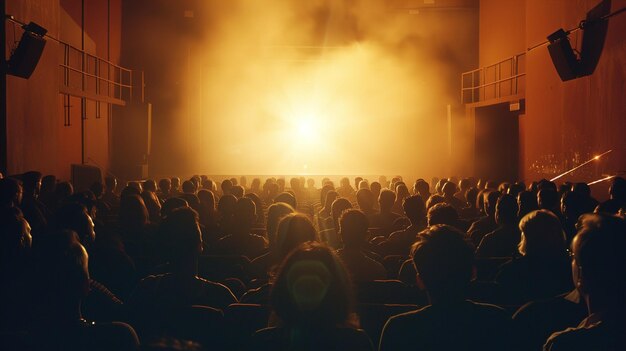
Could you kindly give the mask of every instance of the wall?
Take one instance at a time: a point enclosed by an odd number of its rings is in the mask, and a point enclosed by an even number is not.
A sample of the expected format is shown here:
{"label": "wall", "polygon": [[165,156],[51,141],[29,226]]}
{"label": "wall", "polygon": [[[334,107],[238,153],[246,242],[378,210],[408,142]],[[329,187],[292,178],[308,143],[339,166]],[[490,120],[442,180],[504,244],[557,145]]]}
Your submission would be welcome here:
{"label": "wall", "polygon": [[[623,174],[626,169],[626,138],[624,138],[626,107],[623,96],[626,88],[626,24],[626,13],[610,19],[608,33],[602,55],[594,75],[565,82],[560,81],[545,45],[528,52],[526,60],[526,114],[520,118],[520,178],[526,181],[553,177],[574,167],[602,152],[613,150],[611,154],[560,179],[559,181],[593,181],[607,175]],[[547,36],[559,28],[569,29],[575,27],[585,16],[586,12],[600,1],[594,0],[540,0],[510,1],[482,0],[480,12],[480,64],[484,65],[498,61],[528,47],[545,41]],[[626,6],[626,0],[613,0],[612,11]],[[603,197],[605,189],[605,183],[593,188],[596,196]],[[579,47],[582,37],[580,32],[571,36],[571,42]]]}
{"label": "wall", "polygon": [[[39,64],[29,80],[8,76],[7,81],[7,96],[8,174],[16,174],[35,169],[45,174],[54,174],[63,179],[70,179],[70,164],[81,163],[81,99],[71,96],[68,108],[63,96],[58,92],[62,74],[59,65],[63,57],[62,46],[49,38]],[[33,21],[48,29],[49,35],[69,43],[77,48],[81,48],[81,0],[25,0],[7,2],[6,11],[18,20],[25,22]],[[121,35],[121,0],[85,0],[85,48],[87,52],[119,63]],[[109,137],[110,122],[109,110],[106,104],[99,104],[100,113],[96,119],[96,103],[88,100],[84,128],[85,163],[101,166],[105,172],[110,166]],[[7,41],[12,44],[14,29],[18,40],[22,32],[19,26],[7,25]],[[107,6],[111,7],[110,34],[107,27]],[[65,125],[65,112],[69,108],[70,125]]]}

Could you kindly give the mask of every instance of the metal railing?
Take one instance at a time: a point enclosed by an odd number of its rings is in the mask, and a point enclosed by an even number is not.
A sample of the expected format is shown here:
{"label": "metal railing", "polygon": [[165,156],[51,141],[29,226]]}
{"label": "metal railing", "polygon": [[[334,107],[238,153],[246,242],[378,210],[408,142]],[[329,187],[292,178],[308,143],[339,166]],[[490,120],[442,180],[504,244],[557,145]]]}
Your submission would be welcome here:
{"label": "metal railing", "polygon": [[60,84],[60,91],[63,93],[84,98],[91,100],[118,105],[125,105],[133,99],[133,71],[120,66],[97,56],[90,54],[67,43],[58,40],[60,47],[60,61],[59,65],[61,77]]}
{"label": "metal railing", "polygon": [[519,95],[525,92],[526,58],[526,53],[521,53],[508,58],[493,64],[463,73],[461,79],[461,94],[462,102],[466,104],[480,102],[510,96]]}

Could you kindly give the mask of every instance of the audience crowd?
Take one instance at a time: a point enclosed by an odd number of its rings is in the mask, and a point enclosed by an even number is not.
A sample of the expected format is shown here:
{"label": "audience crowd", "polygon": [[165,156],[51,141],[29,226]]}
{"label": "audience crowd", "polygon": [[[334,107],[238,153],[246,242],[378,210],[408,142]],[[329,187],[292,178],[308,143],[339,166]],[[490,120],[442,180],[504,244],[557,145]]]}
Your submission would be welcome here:
{"label": "audience crowd", "polygon": [[471,179],[437,179],[406,184],[401,177],[371,179],[343,178],[336,184],[326,177],[318,189],[313,179],[255,178],[248,184],[246,177],[224,179],[219,183],[205,176],[132,181],[121,187],[112,176],[85,189],[74,189],[72,183],[33,171],[0,179],[0,227],[1,249],[0,350],[521,350],[626,350],[626,181],[620,177],[612,178],[607,201],[597,202],[586,183],[558,184],[549,181],[500,183]]}

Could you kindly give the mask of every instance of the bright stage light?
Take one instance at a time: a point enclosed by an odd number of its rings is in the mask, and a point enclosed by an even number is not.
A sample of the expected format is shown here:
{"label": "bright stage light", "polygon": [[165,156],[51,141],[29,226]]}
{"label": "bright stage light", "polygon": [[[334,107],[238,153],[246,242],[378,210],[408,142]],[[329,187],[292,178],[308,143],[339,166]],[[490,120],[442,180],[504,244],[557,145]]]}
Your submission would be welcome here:
{"label": "bright stage light", "polygon": [[318,137],[317,126],[311,118],[304,118],[299,120],[295,124],[295,133],[299,141],[310,142],[315,141]]}

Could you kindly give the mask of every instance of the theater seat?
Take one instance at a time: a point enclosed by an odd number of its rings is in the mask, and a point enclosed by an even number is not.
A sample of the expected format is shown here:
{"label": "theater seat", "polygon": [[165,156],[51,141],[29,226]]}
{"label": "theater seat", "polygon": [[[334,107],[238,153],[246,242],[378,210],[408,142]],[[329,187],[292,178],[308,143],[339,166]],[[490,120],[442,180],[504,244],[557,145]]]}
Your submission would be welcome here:
{"label": "theater seat", "polygon": [[378,345],[381,333],[386,321],[391,317],[395,315],[410,311],[417,310],[420,306],[413,304],[360,304],[356,307],[359,314],[361,326],[371,338],[374,345]]}
{"label": "theater seat", "polygon": [[250,261],[247,257],[243,256],[219,255],[209,255],[205,256],[200,256],[198,262],[198,275],[206,279],[217,281],[224,280],[228,278],[237,278],[245,282],[247,279],[246,274]]}
{"label": "theater seat", "polygon": [[234,349],[238,349],[245,345],[250,337],[258,330],[268,326],[268,320],[270,312],[270,307],[266,305],[254,304],[236,303],[228,306],[224,311],[225,323],[227,330],[226,336]]}

